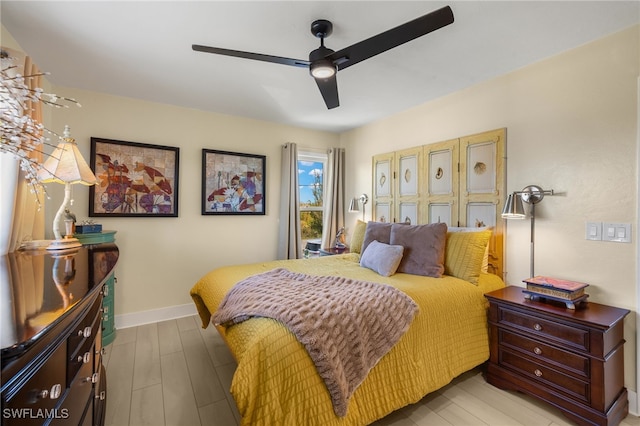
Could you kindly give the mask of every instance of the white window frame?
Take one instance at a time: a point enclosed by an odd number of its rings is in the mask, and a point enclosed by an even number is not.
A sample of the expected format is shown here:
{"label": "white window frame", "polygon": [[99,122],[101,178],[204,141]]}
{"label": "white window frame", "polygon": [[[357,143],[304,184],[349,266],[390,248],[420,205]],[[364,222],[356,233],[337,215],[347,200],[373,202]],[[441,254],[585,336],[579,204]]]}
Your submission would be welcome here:
{"label": "white window frame", "polygon": [[323,204],[322,206],[312,206],[303,208],[300,204],[302,203],[300,199],[299,206],[300,212],[307,211],[324,211],[324,202],[326,198],[326,177],[328,162],[328,154],[324,153],[309,151],[305,151],[299,150],[298,155],[297,162],[302,161],[319,162],[323,164],[322,185],[323,192],[322,196]]}

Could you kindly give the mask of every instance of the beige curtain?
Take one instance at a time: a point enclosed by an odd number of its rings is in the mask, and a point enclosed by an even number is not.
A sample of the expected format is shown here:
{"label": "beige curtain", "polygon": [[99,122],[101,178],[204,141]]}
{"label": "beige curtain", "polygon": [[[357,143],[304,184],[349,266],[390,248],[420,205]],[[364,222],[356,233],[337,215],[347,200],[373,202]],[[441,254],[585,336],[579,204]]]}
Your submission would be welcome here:
{"label": "beige curtain", "polygon": [[[44,211],[39,207],[36,195],[32,193],[32,189],[25,178],[25,172],[19,169],[18,162],[11,155],[3,154],[1,160],[3,189],[1,194],[2,202],[2,214],[0,220],[0,254],[15,251],[24,240],[35,240],[44,238]],[[40,103],[35,103],[26,106],[25,113],[30,114],[33,119],[42,122],[42,112]],[[23,70],[18,71],[25,76],[39,74],[38,68],[32,64],[29,57],[25,57]],[[40,77],[25,79],[30,89],[40,88]],[[31,156],[42,163],[42,152],[32,151]],[[43,204],[44,198],[41,192],[38,196]],[[9,50],[12,55],[17,52]]]}
{"label": "beige curtain", "polygon": [[302,246],[300,220],[299,202],[297,152],[297,145],[294,143],[287,143],[282,147],[281,178],[280,210],[279,219],[278,259],[296,259],[302,257]]}
{"label": "beige curtain", "polygon": [[325,178],[326,189],[325,194],[323,218],[323,226],[322,247],[333,247],[335,243],[335,237],[340,228],[344,227],[345,201],[345,150],[342,148],[334,148],[328,151],[328,157],[327,174]]}

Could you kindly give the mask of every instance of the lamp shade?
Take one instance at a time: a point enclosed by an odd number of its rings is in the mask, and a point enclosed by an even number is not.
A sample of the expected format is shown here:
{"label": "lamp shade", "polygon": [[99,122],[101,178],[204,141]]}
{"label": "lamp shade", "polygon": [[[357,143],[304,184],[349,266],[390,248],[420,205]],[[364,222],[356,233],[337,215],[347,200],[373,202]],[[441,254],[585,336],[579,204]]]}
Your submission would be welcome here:
{"label": "lamp shade", "polygon": [[69,127],[66,125],[63,139],[43,165],[38,174],[39,180],[44,183],[56,182],[63,184],[76,184],[78,183],[89,186],[96,184],[97,180],[94,174],[80,153],[74,139],[69,136]]}
{"label": "lamp shade", "polygon": [[349,212],[359,212],[359,201],[357,197],[353,197],[350,203],[349,210]]}
{"label": "lamp shade", "polygon": [[524,219],[526,215],[524,209],[523,201],[519,194],[513,193],[509,194],[505,203],[501,216],[506,219]]}

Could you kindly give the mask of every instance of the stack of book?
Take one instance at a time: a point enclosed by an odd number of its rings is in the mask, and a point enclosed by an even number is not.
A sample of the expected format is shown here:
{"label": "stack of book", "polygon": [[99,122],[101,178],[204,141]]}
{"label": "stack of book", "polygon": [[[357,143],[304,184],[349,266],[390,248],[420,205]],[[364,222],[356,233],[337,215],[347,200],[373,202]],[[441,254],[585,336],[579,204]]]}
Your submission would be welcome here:
{"label": "stack of book", "polygon": [[537,276],[523,280],[527,288],[523,291],[528,298],[534,298],[538,297],[565,302],[566,306],[571,309],[575,309],[575,305],[585,300],[589,296],[584,292],[588,284],[543,276]]}

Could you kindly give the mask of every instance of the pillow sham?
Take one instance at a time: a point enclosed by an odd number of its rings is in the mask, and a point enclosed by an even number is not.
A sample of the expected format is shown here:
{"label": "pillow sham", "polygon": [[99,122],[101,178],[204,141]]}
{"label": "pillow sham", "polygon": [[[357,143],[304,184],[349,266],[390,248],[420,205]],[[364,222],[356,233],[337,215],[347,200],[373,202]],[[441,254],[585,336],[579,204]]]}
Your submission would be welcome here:
{"label": "pillow sham", "polygon": [[404,247],[404,252],[403,257],[398,267],[397,272],[440,278],[444,271],[445,245],[446,245],[447,227],[446,223],[434,223],[436,224],[420,225],[393,224],[391,228],[390,241],[390,245],[400,245]]}
{"label": "pillow sham", "polygon": [[376,240],[381,243],[390,244],[391,223],[381,222],[375,222],[371,221],[366,223],[366,228],[361,249],[361,253],[364,253],[367,247],[372,241]]}
{"label": "pillow sham", "polygon": [[[449,227],[447,232],[481,232],[485,230],[493,230],[493,227],[489,227],[483,226],[485,227]],[[485,273],[489,272],[488,271],[489,251],[489,244],[490,240],[489,240],[486,247],[482,263],[481,271]]]}
{"label": "pillow sham", "polygon": [[362,254],[360,261],[360,265],[376,272],[380,275],[387,277],[389,276],[394,275],[402,259],[404,248],[398,245],[392,245],[381,243],[376,240],[373,240]]}
{"label": "pillow sham", "polygon": [[367,224],[359,219],[354,228],[349,246],[350,252],[359,254],[362,253],[362,247],[365,233]]}
{"label": "pillow sham", "polygon": [[451,232],[447,233],[446,244],[445,265],[445,269],[444,273],[470,282],[475,285],[477,285],[482,266],[483,259],[492,233],[492,229],[488,229],[478,232]]}

